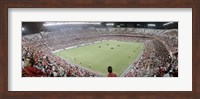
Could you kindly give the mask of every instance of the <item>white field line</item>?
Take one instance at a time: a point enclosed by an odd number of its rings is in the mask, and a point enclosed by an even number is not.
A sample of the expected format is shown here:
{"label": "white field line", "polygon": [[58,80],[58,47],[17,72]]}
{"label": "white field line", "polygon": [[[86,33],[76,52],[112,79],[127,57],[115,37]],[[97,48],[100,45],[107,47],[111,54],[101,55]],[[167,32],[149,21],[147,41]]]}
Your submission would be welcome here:
{"label": "white field line", "polygon": [[138,61],[143,53],[143,49],[141,53],[139,54],[141,55],[137,55],[139,56],[130,64],[132,65],[128,65],[130,66],[119,76],[122,77],[123,77],[125,73],[127,73],[130,69],[131,68],[132,68],[134,63]]}
{"label": "white field line", "polygon": [[[68,63],[72,64],[72,65],[78,66],[80,68],[88,71],[98,75],[98,76],[105,76],[105,74],[102,74],[102,73],[92,70],[85,67],[84,66],[81,66],[77,64],[75,62],[72,62],[73,61],[68,60],[61,57],[59,55],[58,57],[59,57],[64,60]],[[56,55],[57,56],[57,55]]]}
{"label": "white field line", "polygon": [[[65,59],[55,54],[57,56],[69,63],[72,63],[72,65],[75,65],[82,69],[84,69],[98,75],[99,76],[106,76],[106,75],[97,71],[92,70],[87,68],[83,66],[81,66],[77,64],[76,63],[71,61],[67,59]],[[101,42],[103,41],[97,41],[93,43],[82,44],[84,45],[82,46],[95,44]],[[75,48],[77,48],[77,46],[73,46],[71,47],[65,48],[65,50]],[[53,54],[57,52],[63,51],[63,49],[59,49],[61,50],[57,50],[51,53],[53,53]]]}

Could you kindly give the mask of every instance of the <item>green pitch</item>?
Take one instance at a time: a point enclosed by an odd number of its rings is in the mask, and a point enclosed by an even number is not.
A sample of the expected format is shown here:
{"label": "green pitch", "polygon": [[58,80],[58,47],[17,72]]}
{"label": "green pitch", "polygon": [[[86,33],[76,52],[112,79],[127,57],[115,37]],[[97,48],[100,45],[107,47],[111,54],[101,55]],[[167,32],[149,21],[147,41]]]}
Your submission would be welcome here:
{"label": "green pitch", "polygon": [[98,43],[84,46],[70,49],[61,51],[54,54],[64,59],[68,60],[78,65],[86,68],[93,71],[98,72],[106,76],[108,74],[107,69],[108,66],[112,66],[113,68],[113,72],[117,74],[118,76],[122,74],[130,65],[142,52],[144,48],[144,47],[143,43],[128,42],[114,41],[104,41]]}

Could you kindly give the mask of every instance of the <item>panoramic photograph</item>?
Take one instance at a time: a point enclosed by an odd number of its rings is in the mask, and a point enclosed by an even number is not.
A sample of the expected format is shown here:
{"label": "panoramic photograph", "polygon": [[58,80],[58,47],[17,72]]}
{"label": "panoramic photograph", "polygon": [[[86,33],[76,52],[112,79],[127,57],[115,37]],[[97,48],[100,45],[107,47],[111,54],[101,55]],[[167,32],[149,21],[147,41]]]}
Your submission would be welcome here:
{"label": "panoramic photograph", "polygon": [[178,22],[165,22],[167,21],[159,22],[115,22],[81,21],[47,21],[45,22],[22,22],[22,26],[21,29],[22,33],[21,40],[21,55],[22,77],[178,77]]}

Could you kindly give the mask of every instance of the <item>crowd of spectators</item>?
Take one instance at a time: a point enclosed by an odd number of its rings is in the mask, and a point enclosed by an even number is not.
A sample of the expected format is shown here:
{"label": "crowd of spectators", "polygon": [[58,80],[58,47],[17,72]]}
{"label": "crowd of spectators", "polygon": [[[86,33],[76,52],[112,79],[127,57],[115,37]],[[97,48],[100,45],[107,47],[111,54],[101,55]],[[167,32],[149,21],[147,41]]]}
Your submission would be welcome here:
{"label": "crowd of spectators", "polygon": [[133,63],[131,69],[122,76],[129,77],[154,77],[152,76],[161,77],[165,76],[172,77],[177,77],[178,75],[178,52],[171,57],[169,53],[163,44],[163,43],[156,39],[152,40],[145,43],[145,48],[142,55],[141,56],[137,61]]}
{"label": "crowd of spectators", "polygon": [[[23,39],[22,52],[22,76],[25,77],[31,77],[35,76],[36,77],[40,76],[47,77],[87,77],[102,76],[94,73],[88,70],[86,70],[82,68],[58,57],[56,55],[52,54],[50,49],[48,49],[46,45],[40,42],[30,42],[25,40],[27,39]],[[29,67],[25,65],[27,59],[32,60],[33,58],[34,62],[31,63],[32,67],[34,67],[34,71],[31,70],[26,67]],[[39,74],[33,72],[37,72],[40,71]],[[35,70],[38,69],[37,71]]]}
{"label": "crowd of spectators", "polygon": [[87,70],[68,61],[60,58],[53,54],[52,52],[57,50],[62,49],[73,46],[78,46],[82,44],[90,43],[98,41],[109,40],[114,40],[130,42],[142,42],[146,45],[141,56],[132,64],[130,69],[121,76],[130,77],[135,77],[154,76],[158,77],[169,76],[178,77],[178,34],[177,30],[169,30],[171,31],[165,30],[152,29],[136,28],[137,29],[129,28],[94,28],[90,29],[74,28],[64,28],[59,30],[50,32],[43,32],[35,34],[30,35],[26,35],[22,37],[22,72],[23,70],[22,76],[38,76],[31,73],[26,70],[25,60],[29,59],[30,60],[34,59],[34,63],[31,63],[31,65],[41,71],[39,76],[51,77],[87,77],[104,76],[97,73]]}
{"label": "crowd of spectators", "polygon": [[171,29],[173,30],[168,30],[161,34],[156,36],[156,38],[158,38],[163,44],[164,42],[164,44],[168,50],[169,51],[172,53],[176,53],[178,48],[178,31],[175,29]]}

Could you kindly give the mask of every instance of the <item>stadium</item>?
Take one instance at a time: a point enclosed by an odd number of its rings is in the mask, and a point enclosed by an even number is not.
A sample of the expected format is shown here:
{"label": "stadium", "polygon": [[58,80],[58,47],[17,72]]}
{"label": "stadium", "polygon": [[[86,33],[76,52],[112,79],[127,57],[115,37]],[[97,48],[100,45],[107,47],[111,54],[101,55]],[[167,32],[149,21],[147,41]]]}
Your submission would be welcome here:
{"label": "stadium", "polygon": [[178,22],[22,22],[22,77],[178,77]]}

